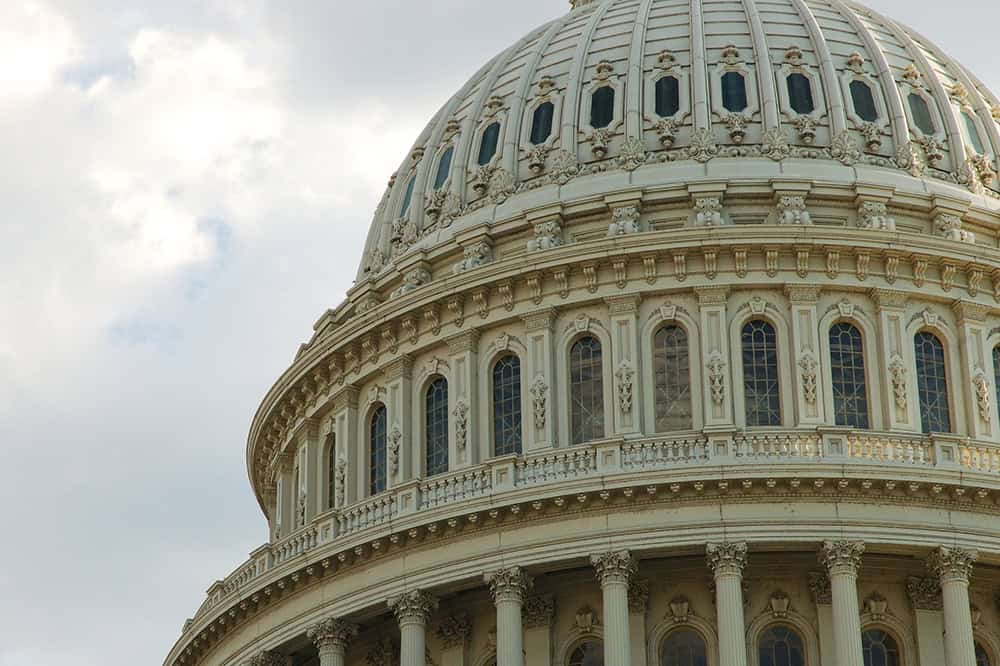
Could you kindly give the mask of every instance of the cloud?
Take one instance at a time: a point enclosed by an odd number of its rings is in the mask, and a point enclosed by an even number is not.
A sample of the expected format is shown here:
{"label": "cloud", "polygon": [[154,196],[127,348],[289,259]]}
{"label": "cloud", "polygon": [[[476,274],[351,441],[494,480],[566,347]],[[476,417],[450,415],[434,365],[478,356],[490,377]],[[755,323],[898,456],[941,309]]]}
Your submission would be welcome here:
{"label": "cloud", "polygon": [[55,81],[60,70],[74,59],[78,53],[79,45],[71,25],[66,19],[41,3],[28,0],[10,0],[0,5],[0,101],[16,97],[37,95],[48,89]]}

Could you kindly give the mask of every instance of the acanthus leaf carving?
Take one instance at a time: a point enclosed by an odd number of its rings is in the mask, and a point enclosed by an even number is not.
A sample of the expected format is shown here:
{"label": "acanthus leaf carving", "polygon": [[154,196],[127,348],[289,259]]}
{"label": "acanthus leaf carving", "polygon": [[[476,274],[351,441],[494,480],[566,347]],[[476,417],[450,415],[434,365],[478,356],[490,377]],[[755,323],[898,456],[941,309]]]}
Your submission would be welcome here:
{"label": "acanthus leaf carving", "polygon": [[538,375],[532,385],[530,390],[533,402],[534,421],[536,428],[540,430],[545,428],[547,416],[547,409],[548,385],[542,375]]}
{"label": "acanthus leaf carving", "polygon": [[812,354],[806,353],[800,358],[798,363],[801,373],[803,396],[806,402],[811,405],[816,403],[817,398],[818,372],[818,362]]}
{"label": "acanthus leaf carving", "polygon": [[640,232],[640,211],[637,205],[614,207],[612,221],[608,229],[608,236],[614,236],[638,233]]}
{"label": "acanthus leaf carving", "polygon": [[388,449],[388,453],[390,474],[395,475],[399,470],[399,463],[402,435],[402,431],[398,423],[394,423],[389,436]]}
{"label": "acanthus leaf carving", "polygon": [[973,385],[975,393],[980,417],[983,422],[987,424],[991,423],[992,405],[992,392],[989,381],[984,371],[979,367],[973,380]]}
{"label": "acanthus leaf carving", "polygon": [[618,390],[619,406],[623,414],[627,414],[631,413],[633,404],[634,378],[635,372],[631,364],[627,359],[623,359],[616,372],[616,378],[618,382]]}
{"label": "acanthus leaf carving", "polygon": [[907,408],[907,369],[903,360],[898,354],[894,354],[891,359],[888,368],[893,389],[893,393],[896,406],[903,411]]}
{"label": "acanthus leaf carving", "polygon": [[469,408],[465,400],[459,399],[454,410],[456,441],[456,447],[460,452],[464,452],[467,446],[468,434],[468,420]]}
{"label": "acanthus leaf carving", "polygon": [[726,364],[722,356],[719,352],[713,352],[709,359],[706,367],[709,372],[708,376],[713,403],[717,406],[721,407],[724,403],[725,397],[725,376]]}
{"label": "acanthus leaf carving", "polygon": [[723,216],[723,205],[720,197],[697,197],[694,202],[695,222],[698,226],[719,226],[724,223]]}

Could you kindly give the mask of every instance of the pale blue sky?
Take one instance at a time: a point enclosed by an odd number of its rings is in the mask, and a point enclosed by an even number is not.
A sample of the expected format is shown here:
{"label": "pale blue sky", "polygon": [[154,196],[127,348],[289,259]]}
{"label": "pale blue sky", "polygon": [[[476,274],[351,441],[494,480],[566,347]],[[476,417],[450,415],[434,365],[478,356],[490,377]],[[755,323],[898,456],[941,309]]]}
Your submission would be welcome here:
{"label": "pale blue sky", "polygon": [[[160,663],[213,580],[225,575],[266,538],[265,526],[245,478],[244,439],[255,407],[326,308],[336,305],[350,285],[372,211],[388,178],[427,119],[482,63],[535,26],[565,11],[564,0],[379,0],[324,2],[303,0],[5,0],[0,5],[0,424],[5,479],[0,496],[7,522],[0,554],[0,666],[130,666]],[[872,0],[869,4],[926,34],[1000,92],[1000,68],[994,53],[1000,3],[983,0]]]}

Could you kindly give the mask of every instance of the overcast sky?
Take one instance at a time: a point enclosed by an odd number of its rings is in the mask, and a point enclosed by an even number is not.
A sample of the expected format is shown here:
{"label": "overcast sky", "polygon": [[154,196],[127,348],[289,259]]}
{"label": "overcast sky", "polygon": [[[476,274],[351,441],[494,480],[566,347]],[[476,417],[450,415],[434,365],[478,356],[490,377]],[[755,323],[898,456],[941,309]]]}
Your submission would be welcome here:
{"label": "overcast sky", "polygon": [[[0,666],[131,666],[160,664],[212,581],[227,574],[266,538],[265,526],[245,478],[245,434],[257,404],[326,308],[338,304],[351,283],[371,214],[390,175],[427,119],[482,63],[533,27],[565,11],[562,0],[0,0],[0,465],[0,505],[8,522],[0,539]],[[926,33],[1000,92],[1000,68],[995,51],[1000,4],[992,0],[872,0],[870,4]]]}

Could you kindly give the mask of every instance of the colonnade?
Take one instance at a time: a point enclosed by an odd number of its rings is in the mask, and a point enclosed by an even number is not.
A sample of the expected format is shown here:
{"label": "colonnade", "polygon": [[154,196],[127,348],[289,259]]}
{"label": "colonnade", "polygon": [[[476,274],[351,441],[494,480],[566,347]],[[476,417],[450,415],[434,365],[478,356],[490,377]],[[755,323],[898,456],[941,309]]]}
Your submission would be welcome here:
{"label": "colonnade", "polygon": [[[864,666],[857,581],[865,546],[864,542],[843,540],[824,542],[818,556],[829,578],[832,607],[835,666]],[[723,666],[747,666],[748,660],[742,577],[749,553],[745,541],[707,544],[707,560],[715,581],[719,662]],[[928,568],[939,579],[942,595],[946,666],[976,666],[973,624],[970,610],[969,583],[976,552],[940,546],[928,558]],[[623,550],[592,555],[591,561],[602,590],[605,666],[630,666],[632,653],[629,611],[629,587],[637,572],[637,561],[629,551]],[[497,666],[525,666],[522,610],[534,580],[519,566],[512,566],[485,575],[496,609]],[[438,602],[432,594],[416,589],[389,600],[389,607],[395,614],[400,629],[399,662],[400,666],[425,666],[427,628]],[[310,628],[307,634],[319,650],[320,666],[346,666],[346,653],[351,640],[358,632],[358,626],[340,618],[328,618]]]}

